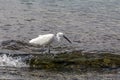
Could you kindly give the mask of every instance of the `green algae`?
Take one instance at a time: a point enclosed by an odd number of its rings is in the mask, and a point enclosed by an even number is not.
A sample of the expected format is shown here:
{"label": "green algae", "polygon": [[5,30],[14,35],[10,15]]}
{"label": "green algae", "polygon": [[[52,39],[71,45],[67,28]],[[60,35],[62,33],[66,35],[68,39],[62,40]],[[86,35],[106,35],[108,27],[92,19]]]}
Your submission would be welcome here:
{"label": "green algae", "polygon": [[33,68],[42,69],[56,71],[80,71],[89,70],[87,69],[92,70],[90,69],[95,70],[101,70],[105,68],[112,69],[116,69],[120,67],[120,55],[118,55],[107,53],[98,54],[96,53],[87,53],[81,54],[83,53],[79,52],[74,51],[76,52],[67,53],[63,53],[54,55],[54,56],[50,54],[41,54],[34,57],[29,61],[30,67]]}

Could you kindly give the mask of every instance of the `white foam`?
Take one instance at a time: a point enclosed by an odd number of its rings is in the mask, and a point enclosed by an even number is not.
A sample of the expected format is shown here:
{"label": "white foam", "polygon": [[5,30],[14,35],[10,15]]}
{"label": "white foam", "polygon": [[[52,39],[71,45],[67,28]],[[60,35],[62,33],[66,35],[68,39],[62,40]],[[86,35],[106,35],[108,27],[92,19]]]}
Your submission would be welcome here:
{"label": "white foam", "polygon": [[0,56],[0,66],[4,66],[13,67],[28,67],[28,65],[24,62],[22,61],[21,57],[12,57],[5,54],[1,55]]}

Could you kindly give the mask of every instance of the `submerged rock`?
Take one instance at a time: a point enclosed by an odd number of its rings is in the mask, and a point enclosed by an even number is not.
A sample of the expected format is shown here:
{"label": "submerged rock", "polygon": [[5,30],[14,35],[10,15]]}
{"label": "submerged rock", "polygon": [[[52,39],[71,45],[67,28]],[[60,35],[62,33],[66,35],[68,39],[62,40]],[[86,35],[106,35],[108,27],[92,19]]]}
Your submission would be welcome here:
{"label": "submerged rock", "polygon": [[116,55],[107,53],[100,54],[92,53],[84,53],[84,55],[80,53],[82,52],[78,52],[74,51],[76,52],[67,53],[55,54],[57,55],[45,54],[43,56],[43,54],[35,56],[27,63],[29,63],[31,68],[35,68],[48,70],[57,71],[68,71],[66,72],[71,71],[69,72],[75,71],[79,72],[89,71],[93,70],[92,71],[96,70],[94,71],[104,71],[102,70],[107,69],[111,70],[120,68],[120,55]]}
{"label": "submerged rock", "polygon": [[[52,53],[50,54],[46,54],[46,52],[42,53],[42,51],[40,51],[40,46],[36,46],[30,45],[30,44],[23,41],[9,40],[7,41],[3,41],[1,44],[0,50],[0,54],[10,54],[14,56],[31,56],[32,54],[32,57],[28,57],[23,60],[26,62],[29,66],[30,64],[30,68],[45,69],[45,70],[60,71],[76,71],[80,72],[91,71],[103,71],[105,69],[113,70],[114,69],[116,70],[120,68],[120,55],[117,55],[104,52],[103,53],[95,52],[86,52],[81,50],[69,51],[71,50],[67,51],[67,50],[62,52],[62,50],[67,49],[66,47],[57,47],[53,48]],[[55,51],[58,51],[56,55],[55,52]]]}
{"label": "submerged rock", "polygon": [[[8,50],[13,51],[18,51],[22,53],[25,52],[25,53],[36,54],[41,54],[46,53],[47,49],[47,47],[43,47],[39,45],[33,45],[29,43],[24,41],[14,40],[7,40],[2,42],[1,41],[0,49],[0,53],[2,50],[2,53],[4,49],[4,51]],[[72,51],[70,49],[74,48],[70,46],[69,47],[67,46],[58,46],[56,47],[52,47],[50,48],[52,53],[54,53],[54,54],[68,51]]]}
{"label": "submerged rock", "polygon": [[14,50],[18,50],[28,47],[26,46],[30,46],[31,45],[23,41],[13,40],[6,40],[8,41],[3,41],[1,44],[2,49]]}

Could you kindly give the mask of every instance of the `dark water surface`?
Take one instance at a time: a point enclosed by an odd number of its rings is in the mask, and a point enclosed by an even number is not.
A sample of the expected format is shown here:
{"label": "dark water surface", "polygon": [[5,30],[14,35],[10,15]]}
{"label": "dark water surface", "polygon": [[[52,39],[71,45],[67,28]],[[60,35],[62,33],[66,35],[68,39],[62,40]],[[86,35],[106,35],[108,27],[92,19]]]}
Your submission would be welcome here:
{"label": "dark water surface", "polygon": [[[0,0],[0,42],[8,40],[18,40],[22,41],[27,42],[31,39],[41,34],[52,33],[56,33],[60,31],[65,33],[72,41],[73,42],[72,46],[64,41],[61,43],[66,44],[67,44],[67,47],[73,47],[70,49],[74,50],[75,49],[87,51],[102,51],[113,52],[119,54],[120,50],[120,1],[118,0]],[[103,75],[91,73],[91,74],[82,75],[74,74],[56,73],[56,74],[43,71],[32,71],[21,69],[6,67],[8,68],[1,67],[0,70],[0,78],[5,79],[12,79],[33,80],[47,80],[45,79],[52,80],[102,80],[100,79],[109,80],[119,80],[119,73],[117,74],[107,74]],[[12,61],[8,57],[2,56],[0,60],[5,59]],[[14,63],[14,59],[12,59],[14,64],[16,65],[19,61],[16,63]],[[4,64],[4,60],[3,62],[2,60],[0,64]],[[38,73],[39,74],[34,74],[34,73]]]}
{"label": "dark water surface", "polygon": [[101,51],[105,51],[120,52],[120,35],[119,37],[120,31],[120,5],[120,1],[116,0],[66,0],[0,0],[0,41],[8,40],[12,39],[17,40],[23,40],[27,42],[28,42],[28,40],[33,38],[41,34],[52,33],[56,33],[60,31],[65,33],[73,42],[72,46],[81,50],[88,51],[95,51],[93,50]]}

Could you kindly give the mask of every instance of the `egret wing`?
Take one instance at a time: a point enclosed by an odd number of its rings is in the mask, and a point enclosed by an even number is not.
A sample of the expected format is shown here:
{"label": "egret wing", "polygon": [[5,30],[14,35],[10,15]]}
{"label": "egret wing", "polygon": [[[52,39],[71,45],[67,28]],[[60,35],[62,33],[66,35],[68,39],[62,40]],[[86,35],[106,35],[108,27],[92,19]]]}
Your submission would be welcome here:
{"label": "egret wing", "polygon": [[47,34],[45,35],[39,35],[38,37],[31,40],[30,39],[30,43],[35,44],[41,45],[45,45],[49,44],[53,41],[54,37],[54,34]]}

